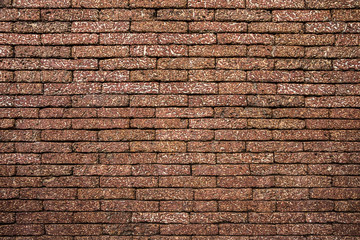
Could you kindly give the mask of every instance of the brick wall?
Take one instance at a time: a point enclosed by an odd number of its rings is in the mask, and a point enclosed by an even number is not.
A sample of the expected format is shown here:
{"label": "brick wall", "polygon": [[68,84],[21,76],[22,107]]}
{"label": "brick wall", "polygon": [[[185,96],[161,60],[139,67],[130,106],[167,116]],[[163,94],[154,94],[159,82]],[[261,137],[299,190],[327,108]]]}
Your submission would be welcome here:
{"label": "brick wall", "polygon": [[353,240],[360,238],[360,0],[1,0],[0,21],[0,240],[7,240],[221,240]]}

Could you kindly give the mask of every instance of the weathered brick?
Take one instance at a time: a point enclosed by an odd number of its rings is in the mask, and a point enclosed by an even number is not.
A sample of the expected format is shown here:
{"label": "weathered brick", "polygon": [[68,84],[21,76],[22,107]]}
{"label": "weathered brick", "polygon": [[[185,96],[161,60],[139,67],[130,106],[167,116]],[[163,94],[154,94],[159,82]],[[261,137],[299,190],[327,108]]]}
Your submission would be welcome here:
{"label": "weathered brick", "polygon": [[161,9],[157,11],[157,18],[161,20],[165,20],[196,21],[201,21],[212,20],[214,17],[214,10],[202,9]]}

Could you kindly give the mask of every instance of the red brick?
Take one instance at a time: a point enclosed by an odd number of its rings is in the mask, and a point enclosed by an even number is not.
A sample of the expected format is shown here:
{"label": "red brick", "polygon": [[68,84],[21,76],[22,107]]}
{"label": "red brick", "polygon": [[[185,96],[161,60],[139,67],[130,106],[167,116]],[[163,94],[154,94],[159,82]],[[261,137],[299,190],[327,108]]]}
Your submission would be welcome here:
{"label": "red brick", "polygon": [[201,153],[160,153],[159,152],[157,161],[160,163],[169,164],[171,163],[174,164],[178,163],[181,164],[204,163],[210,163],[214,164],[215,162],[215,154],[209,153],[211,154]]}
{"label": "red brick", "polygon": [[30,142],[39,141],[40,139],[39,131],[33,130],[0,130],[0,140],[6,142],[11,141],[15,141]]}
{"label": "red brick", "polygon": [[7,8],[4,8],[0,9],[0,17],[1,21],[14,21],[18,20],[31,21],[40,20],[40,10],[38,9],[25,9]]}
{"label": "red brick", "polygon": [[3,164],[39,164],[40,162],[40,156],[36,154],[29,154],[13,153],[9,153],[7,154],[2,154],[0,157],[0,163]]}
{"label": "red brick", "polygon": [[100,34],[100,43],[103,44],[110,45],[114,45],[119,44],[117,45],[138,44],[157,44],[158,42],[158,38],[156,34],[152,33],[109,33],[105,34]]}
{"label": "red brick", "polygon": [[251,189],[247,188],[243,189],[227,189],[221,188],[223,189],[211,188],[206,188],[208,189],[203,189],[195,190],[195,200],[244,200],[251,199],[252,197],[252,193]]}
{"label": "red brick", "polygon": [[218,233],[218,229],[217,225],[211,224],[170,224],[168,225],[161,225],[160,228],[160,233],[166,235],[172,234],[181,235],[192,235],[196,234],[207,235],[215,235]]}
{"label": "red brick", "polygon": [[[129,233],[130,232],[135,235],[145,236],[150,235],[154,235],[159,234],[159,228],[158,224],[137,223],[132,224],[126,223],[128,224],[117,224],[107,225],[103,228],[103,232],[106,234],[115,235],[119,236],[120,235],[128,235]],[[130,238],[126,237],[124,238],[127,240]]]}
{"label": "red brick", "polygon": [[265,141],[263,142],[249,142],[246,147],[247,151],[254,152],[298,152],[303,150],[303,144],[299,142],[289,142],[269,141]]}
{"label": "red brick", "polygon": [[237,188],[244,187],[269,187],[274,186],[274,178],[269,176],[264,177],[252,176],[241,176],[237,177],[219,177],[218,180],[218,186],[223,187],[233,187]]}
{"label": "red brick", "polygon": [[323,1],[313,0],[305,0],[308,7],[311,8],[325,9],[336,8],[355,8],[360,6],[360,3],[356,1],[352,0],[344,0],[336,2],[327,0]]}
{"label": "red brick", "polygon": [[[121,71],[74,71],[74,82],[119,82],[128,81],[129,79],[129,75],[128,71],[123,71],[119,70]],[[117,47],[105,48],[100,47],[100,48],[95,50],[98,51],[99,49],[101,55],[104,54],[105,49],[112,50],[108,53],[111,55],[114,54],[117,56],[124,53],[120,53],[125,49],[122,47]],[[75,53],[83,47],[78,46],[80,47],[74,48],[76,47],[73,48],[74,54],[84,54],[82,53]],[[99,53],[98,52],[96,53],[91,53],[91,55],[95,55]],[[84,53],[88,55],[88,50]],[[90,46],[89,46],[84,48],[90,48]],[[98,47],[93,47],[96,48]]]}
{"label": "red brick", "polygon": [[40,177],[3,177],[1,178],[0,187],[10,188],[27,187],[41,187],[42,185],[42,181]]}
{"label": "red brick", "polygon": [[41,57],[45,58],[50,57],[56,57],[65,58],[70,57],[70,49],[69,47],[49,46],[35,46],[31,47],[27,46],[16,46],[15,49],[15,53],[16,57]]}
{"label": "red brick", "polygon": [[334,35],[326,34],[321,35],[309,34],[279,34],[278,36],[277,34],[275,41],[277,44],[284,45],[298,45],[302,46],[321,45],[331,45],[333,44],[335,40]]}
{"label": "red brick", "polygon": [[156,60],[151,58],[116,58],[112,59],[100,60],[99,67],[105,70],[128,69],[149,69],[155,68],[156,62]]}
{"label": "red brick", "polygon": [[56,212],[25,212],[23,213],[17,213],[16,216],[16,220],[18,223],[27,224],[25,223],[31,224],[38,223],[36,224],[53,223],[72,223],[72,214],[70,213]]}
{"label": "red brick", "polygon": [[78,198],[81,199],[134,199],[135,197],[135,193],[134,189],[128,188],[120,188],[122,189],[114,188],[80,188],[82,189],[78,189]]}
{"label": "red brick", "polygon": [[245,0],[237,1],[233,0],[229,1],[219,0],[202,1],[196,0],[191,0],[189,1],[188,2],[188,6],[194,8],[244,8],[245,6]]}
{"label": "red brick", "polygon": [[173,176],[169,177],[168,176],[164,177],[160,177],[159,182],[159,186],[162,187],[180,187],[187,188],[185,187],[194,188],[215,187],[216,183],[216,181],[215,177],[208,177],[188,176]]}
{"label": "red brick", "polygon": [[360,11],[357,9],[335,9],[337,10],[333,10],[333,19],[337,21],[359,21],[360,19]]}
{"label": "red brick", "polygon": [[85,95],[81,96],[73,96],[72,98],[73,106],[76,107],[92,107],[109,106],[113,107],[120,106],[127,106],[128,104],[128,100],[127,96],[115,95]]}
{"label": "red brick", "polygon": [[191,56],[210,57],[214,56],[216,57],[231,56],[235,57],[236,56],[245,56],[246,54],[246,46],[238,45],[240,46],[226,45],[219,45],[213,46],[203,45],[205,46],[199,45],[201,46],[190,46],[189,51],[189,55]]}
{"label": "red brick", "polygon": [[251,34],[243,33],[245,34],[229,33],[218,34],[218,42],[222,44],[272,44],[274,39],[272,35],[266,34]]}
{"label": "red brick", "polygon": [[100,180],[100,186],[103,187],[115,187],[119,186],[124,187],[153,187],[157,186],[157,178],[155,177],[102,177]]}
{"label": "red brick", "polygon": [[44,227],[38,224],[21,224],[23,225],[17,224],[18,225],[12,224],[14,225],[1,225],[0,228],[1,235],[15,236],[31,235],[36,236],[43,235],[44,233]]}
{"label": "red brick", "polygon": [[237,118],[249,118],[247,117],[256,118],[269,118],[271,115],[271,109],[261,108],[253,108],[249,107],[245,108],[235,107],[217,107],[219,108],[215,108],[215,115],[216,117]]}
{"label": "red brick", "polygon": [[310,97],[305,100],[306,102],[306,106],[309,107],[358,107],[359,105],[359,100],[357,96],[330,96],[326,97]]}
{"label": "red brick", "polygon": [[215,59],[211,58],[162,58],[158,60],[158,67],[161,69],[204,69],[211,68],[215,67]]}
{"label": "red brick", "polygon": [[[129,55],[129,48],[126,46],[74,46],[72,49],[72,56],[76,58],[91,58],[116,57],[125,57]],[[101,71],[100,73],[98,73],[99,77],[105,78],[111,74],[106,74],[107,72],[102,73]],[[94,72],[95,77],[96,76],[96,72]]]}
{"label": "red brick", "polygon": [[44,20],[49,21],[82,21],[93,20],[97,20],[99,15],[98,10],[94,9],[44,9],[42,10],[41,11],[41,16]]}
{"label": "red brick", "polygon": [[268,153],[235,153],[229,154],[231,153],[227,153],[225,154],[217,154],[218,162],[221,163],[239,164],[242,163],[272,163],[273,161],[273,155]]}
{"label": "red brick", "polygon": [[272,135],[270,131],[266,130],[216,130],[215,133],[215,139],[218,140],[244,140],[242,141],[249,140],[270,140],[272,139]]}
{"label": "red brick", "polygon": [[101,210],[106,211],[122,211],[139,212],[137,211],[149,212],[158,211],[159,207],[159,203],[155,201],[148,201],[128,200],[104,200],[103,202],[102,200]]}
{"label": "red brick", "polygon": [[47,23],[39,22],[31,23],[23,22],[15,23],[14,28],[14,32],[31,33],[58,33],[65,32],[69,31],[70,27],[70,23],[54,22],[45,22]]}
{"label": "red brick", "polygon": [[301,213],[250,213],[249,218],[249,222],[252,223],[260,223],[264,224],[273,223],[301,223],[305,222],[305,214]]}
{"label": "red brick", "polygon": [[56,153],[43,153],[41,159],[42,163],[49,164],[88,164],[97,163],[97,155],[95,154],[90,154],[70,153],[66,153],[62,154]]}
{"label": "red brick", "polygon": [[138,189],[136,193],[136,195],[137,199],[144,200],[192,200],[193,198],[193,190],[189,189],[168,188],[158,188],[156,189]]}
{"label": "red brick", "polygon": [[145,21],[141,21],[137,22],[132,22],[131,27],[131,31],[136,32],[169,32],[167,33],[174,32],[187,32],[188,27],[186,22],[170,22],[162,21],[149,21],[143,22]]}
{"label": "red brick", "polygon": [[125,223],[129,222],[131,218],[131,214],[129,213],[121,212],[117,213],[103,212],[78,212],[74,214],[74,222],[77,223],[106,223],[110,224],[115,223]]}
{"label": "red brick", "polygon": [[304,106],[304,97],[300,96],[296,96],[268,95],[259,95],[255,96],[248,96],[247,98],[248,104],[249,106],[262,107],[295,107],[295,106],[299,107]]}
{"label": "red brick", "polygon": [[69,69],[80,70],[97,69],[98,67],[98,61],[94,59],[41,59],[41,69],[48,70],[71,70]]}
{"label": "red brick", "polygon": [[305,233],[307,233],[315,235],[324,235],[331,234],[333,233],[333,229],[331,224],[283,224],[285,225],[278,226],[277,229],[278,234],[287,235],[302,235]]}
{"label": "red brick", "polygon": [[32,176],[53,176],[66,175],[70,175],[73,169],[69,166],[60,166],[54,165],[38,166],[40,165],[28,166],[24,165],[22,166],[18,166],[17,169],[17,175]]}
{"label": "red brick", "polygon": [[248,72],[248,81],[255,82],[303,82],[304,80],[304,73],[300,71],[250,71],[252,72]]}
{"label": "red brick", "polygon": [[13,213],[0,213],[0,221],[2,224],[9,223],[14,223],[15,221],[15,214]]}
{"label": "red brick", "polygon": [[276,233],[276,227],[272,225],[260,224],[233,224],[225,223],[219,225],[219,234],[224,235],[224,234],[231,235],[260,235],[258,234],[265,235],[275,235]]}
{"label": "red brick", "polygon": [[128,1],[116,0],[105,0],[100,2],[95,0],[86,0],[88,1],[82,0],[72,0],[72,7],[79,8],[116,8],[127,7],[128,5]]}
{"label": "red brick", "polygon": [[66,8],[71,6],[71,1],[69,0],[62,0],[55,2],[54,2],[50,0],[26,0],[28,1],[20,0],[14,0],[13,4],[15,7],[24,8]]}
{"label": "red brick", "polygon": [[188,223],[188,214],[186,213],[134,213],[132,216],[132,221],[135,222],[144,222],[163,223],[167,223],[165,224],[174,223]]}
{"label": "red brick", "polygon": [[76,189],[60,188],[22,188],[20,192],[20,198],[23,199],[75,199],[76,195]]}
{"label": "red brick", "polygon": [[250,23],[248,26],[249,32],[260,33],[297,33],[302,32],[303,26],[301,23],[279,23],[259,22],[253,22],[255,23]]}
{"label": "red brick", "polygon": [[255,21],[270,21],[271,19],[271,15],[270,11],[264,10],[259,10],[239,9],[220,9],[216,11],[215,18],[216,20],[225,21],[248,21],[246,22]]}
{"label": "red brick", "polygon": [[0,208],[2,212],[12,212],[29,211],[27,212],[39,211],[43,208],[42,207],[41,201],[31,200],[0,200],[1,204]]}
{"label": "red brick", "polygon": [[244,142],[234,141],[213,141],[209,142],[189,142],[188,145],[188,151],[191,152],[242,152],[245,148],[245,146]]}
{"label": "red brick", "polygon": [[77,44],[81,45],[86,44],[94,44],[98,43],[98,35],[94,34],[87,34],[73,33],[69,33],[67,34],[43,34],[41,40],[43,44],[48,45],[70,45]]}
{"label": "red brick", "polygon": [[43,180],[43,182],[44,186],[49,187],[94,187],[98,185],[98,178],[94,177],[85,177],[79,176],[81,177],[75,176],[64,176],[60,177],[50,177]]}
{"label": "red brick", "polygon": [[[246,32],[247,27],[246,23],[227,22],[223,22],[217,21],[219,22],[189,22],[189,31],[192,32]],[[238,3],[241,1],[235,1]]]}
{"label": "red brick", "polygon": [[35,70],[40,68],[40,61],[39,59],[25,58],[16,58],[18,59],[10,58],[4,58],[0,63],[0,69],[9,70]]}
{"label": "red brick", "polygon": [[310,197],[316,199],[333,199],[337,200],[342,199],[359,199],[360,197],[360,192],[358,188],[313,188],[310,192]]}
{"label": "red brick", "polygon": [[74,143],[73,147],[76,152],[123,152],[129,150],[129,144],[124,142],[77,142],[79,143]]}
{"label": "red brick", "polygon": [[68,234],[75,235],[100,235],[102,234],[102,230],[101,225],[93,224],[85,224],[87,225],[81,224],[52,224],[50,225],[46,225],[46,233],[49,235],[70,235]]}
{"label": "red brick", "polygon": [[275,10],[274,12],[273,10],[274,20],[277,21],[296,21],[300,22],[317,21],[327,21],[331,19],[330,11],[324,10]]}
{"label": "red brick", "polygon": [[320,176],[309,175],[305,176],[279,176],[275,177],[275,186],[282,187],[329,187],[331,184],[331,177],[325,176]]}
{"label": "red brick", "polygon": [[201,21],[212,20],[214,17],[214,12],[213,10],[203,9],[161,9],[157,11],[157,18],[161,20],[171,20],[190,21]]}
{"label": "red brick", "polygon": [[223,129],[221,128],[228,129],[226,128],[235,129],[241,129],[246,128],[247,125],[246,120],[242,119],[235,119],[225,118],[223,119],[190,119],[189,122],[189,127],[191,128],[216,129]]}
{"label": "red brick", "polygon": [[254,83],[242,82],[240,83],[220,83],[219,86],[219,93],[222,94],[274,94],[276,91],[277,86],[275,84],[265,83]]}
{"label": "red brick", "polygon": [[263,0],[247,0],[246,5],[246,7],[250,8],[254,8],[259,9],[259,8],[270,9],[287,8],[294,9],[299,8],[303,8],[305,7],[305,3],[304,0],[297,0],[293,1],[287,0],[282,0],[278,1],[274,0],[269,1]]}
{"label": "red brick", "polygon": [[222,211],[239,211],[244,212],[248,211],[255,212],[271,212],[275,211],[275,202],[271,201],[223,201],[219,202],[219,210]]}
{"label": "red brick", "polygon": [[131,56],[141,56],[160,57],[183,56],[188,56],[187,50],[187,46],[181,45],[138,45],[136,46],[131,47],[130,52]]}
{"label": "red brick", "polygon": [[264,70],[268,70],[273,68],[274,66],[274,62],[272,59],[244,58],[217,58],[216,61],[217,68],[222,69],[230,69],[251,70],[257,70],[259,69]]}
{"label": "red brick", "polygon": [[307,212],[320,211],[318,212],[325,211],[332,211],[334,208],[334,203],[333,201],[325,200],[309,200],[305,201],[282,201],[277,203],[277,210],[281,212]]}
{"label": "red brick", "polygon": [[133,81],[186,81],[187,79],[187,72],[183,70],[135,70],[130,72],[130,80]]}
{"label": "red brick", "polygon": [[271,189],[254,189],[253,192],[253,199],[256,200],[297,200],[308,199],[309,197],[309,193],[308,189],[302,188],[273,188]]}

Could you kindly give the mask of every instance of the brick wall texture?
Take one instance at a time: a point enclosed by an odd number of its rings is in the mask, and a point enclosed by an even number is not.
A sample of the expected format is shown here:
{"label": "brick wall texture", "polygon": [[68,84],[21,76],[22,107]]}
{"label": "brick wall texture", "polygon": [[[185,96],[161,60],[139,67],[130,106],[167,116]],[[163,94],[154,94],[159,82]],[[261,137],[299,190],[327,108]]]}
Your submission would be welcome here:
{"label": "brick wall texture", "polygon": [[360,236],[360,0],[0,0],[0,240],[289,240],[357,240]]}

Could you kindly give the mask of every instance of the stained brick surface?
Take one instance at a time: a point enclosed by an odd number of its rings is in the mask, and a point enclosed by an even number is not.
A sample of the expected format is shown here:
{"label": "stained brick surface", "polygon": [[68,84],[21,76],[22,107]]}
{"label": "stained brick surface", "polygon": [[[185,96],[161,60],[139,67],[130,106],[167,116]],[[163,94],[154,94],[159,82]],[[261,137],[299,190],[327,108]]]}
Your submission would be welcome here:
{"label": "stained brick surface", "polygon": [[357,240],[360,236],[360,0],[0,0],[0,240],[271,240]]}

